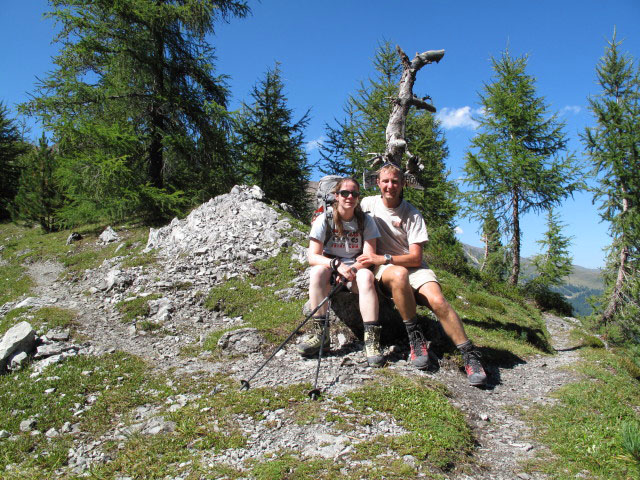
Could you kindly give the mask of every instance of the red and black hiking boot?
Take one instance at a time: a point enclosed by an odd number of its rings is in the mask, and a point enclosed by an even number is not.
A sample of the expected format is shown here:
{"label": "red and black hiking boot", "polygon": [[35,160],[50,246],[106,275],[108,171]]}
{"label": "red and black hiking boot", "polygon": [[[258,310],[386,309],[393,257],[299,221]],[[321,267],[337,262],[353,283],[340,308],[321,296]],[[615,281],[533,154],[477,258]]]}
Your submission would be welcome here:
{"label": "red and black hiking boot", "polygon": [[481,361],[481,353],[475,346],[471,345],[468,349],[461,349],[465,369],[468,379],[469,384],[473,386],[486,386],[487,376]]}
{"label": "red and black hiking boot", "polygon": [[412,364],[419,370],[426,370],[430,368],[429,350],[430,342],[426,341],[418,324],[414,323],[410,324],[406,323],[405,326],[408,332],[410,348],[410,359]]}

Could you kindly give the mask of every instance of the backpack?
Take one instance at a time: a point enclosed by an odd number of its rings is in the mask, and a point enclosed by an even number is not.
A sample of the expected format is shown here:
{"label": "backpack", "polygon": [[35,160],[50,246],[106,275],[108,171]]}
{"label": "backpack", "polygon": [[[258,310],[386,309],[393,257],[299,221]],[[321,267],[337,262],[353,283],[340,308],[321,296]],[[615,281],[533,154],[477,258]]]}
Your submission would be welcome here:
{"label": "backpack", "polygon": [[[333,191],[335,187],[344,177],[333,175],[328,175],[321,178],[318,183],[318,187],[316,191],[316,209],[313,213],[311,223],[313,223],[321,214],[325,213],[326,235],[323,244],[326,245],[332,235],[334,227],[332,203],[336,200]],[[362,235],[362,231],[358,232]]]}

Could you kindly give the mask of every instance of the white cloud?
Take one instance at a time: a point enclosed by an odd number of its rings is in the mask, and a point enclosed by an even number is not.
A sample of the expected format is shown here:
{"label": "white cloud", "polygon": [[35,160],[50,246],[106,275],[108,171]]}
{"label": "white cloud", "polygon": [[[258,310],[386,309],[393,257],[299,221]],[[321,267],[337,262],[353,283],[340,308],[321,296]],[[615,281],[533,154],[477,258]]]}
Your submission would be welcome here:
{"label": "white cloud", "polygon": [[306,150],[308,153],[318,149],[327,138],[323,135],[315,139],[310,141],[306,143]]}
{"label": "white cloud", "polygon": [[446,129],[462,128],[477,129],[478,123],[472,118],[472,114],[481,114],[481,110],[473,110],[468,105],[457,109],[452,109],[445,107],[440,110],[436,115],[436,118],[442,122],[442,126]]}
{"label": "white cloud", "polygon": [[454,228],[454,232],[459,235],[463,234],[464,232],[464,231],[461,227],[457,226]]}
{"label": "white cloud", "polygon": [[580,113],[582,110],[582,106],[569,105],[564,107],[560,110],[560,115],[566,115],[571,114],[575,115]]}

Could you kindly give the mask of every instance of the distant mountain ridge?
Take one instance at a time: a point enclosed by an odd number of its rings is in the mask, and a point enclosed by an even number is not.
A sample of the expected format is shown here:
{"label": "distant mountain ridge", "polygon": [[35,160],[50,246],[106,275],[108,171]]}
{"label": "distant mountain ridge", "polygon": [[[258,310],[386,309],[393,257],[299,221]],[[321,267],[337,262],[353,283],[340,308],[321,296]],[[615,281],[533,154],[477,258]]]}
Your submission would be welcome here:
{"label": "distant mountain ridge", "polygon": [[[601,269],[591,269],[576,265],[573,265],[573,273],[566,277],[566,282],[561,286],[553,289],[563,295],[572,306],[574,310],[574,314],[582,316],[591,314],[592,309],[586,299],[592,296],[599,295],[603,292],[604,286]],[[471,264],[478,268],[481,266],[484,256],[484,249],[463,243],[462,244],[466,255]],[[533,266],[532,259],[527,257],[521,257],[521,276],[523,280],[533,277],[535,274],[535,267]]]}

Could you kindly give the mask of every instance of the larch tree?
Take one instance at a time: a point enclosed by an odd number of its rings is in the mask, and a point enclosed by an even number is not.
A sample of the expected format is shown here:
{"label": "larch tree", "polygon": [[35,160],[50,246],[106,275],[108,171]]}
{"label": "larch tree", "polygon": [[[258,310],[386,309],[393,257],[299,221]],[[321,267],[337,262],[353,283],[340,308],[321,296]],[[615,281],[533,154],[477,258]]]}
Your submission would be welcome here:
{"label": "larch tree", "polygon": [[532,261],[536,269],[537,276],[532,280],[539,285],[548,288],[562,285],[566,276],[570,275],[573,270],[572,259],[569,250],[571,243],[572,237],[565,236],[562,231],[564,226],[559,220],[559,216],[551,208],[547,215],[547,229],[542,239],[536,242],[542,246],[542,253],[535,256]]}
{"label": "larch tree", "polygon": [[63,198],[55,176],[57,165],[57,158],[54,148],[50,147],[44,133],[43,133],[38,146],[31,147],[30,151],[21,157],[20,162],[22,166],[22,170],[19,180],[18,189],[12,210],[12,217],[26,221],[38,223],[45,232],[57,231],[59,224],[56,212],[63,206]]}
{"label": "larch tree", "polygon": [[597,125],[586,129],[583,139],[593,166],[593,171],[598,181],[595,191],[594,202],[600,202],[600,216],[608,225],[613,241],[609,249],[609,257],[605,277],[606,289],[601,321],[607,323],[616,320],[627,319],[625,326],[637,335],[640,330],[638,319],[640,312],[640,283],[638,279],[640,268],[640,69],[635,66],[632,57],[621,53],[614,33],[613,39],[609,42],[604,56],[596,67],[596,73],[601,92],[588,100]]}
{"label": "larch tree", "polygon": [[473,137],[464,168],[468,190],[464,193],[469,211],[479,216],[488,200],[494,208],[495,215],[511,234],[511,253],[512,261],[509,283],[517,285],[520,273],[521,216],[529,212],[540,212],[559,204],[568,196],[583,186],[579,165],[570,154],[560,158],[560,153],[566,150],[567,139],[563,132],[564,124],[558,120],[556,115],[551,115],[542,98],[537,96],[533,77],[526,73],[527,57],[513,58],[506,50],[499,59],[491,58],[495,77],[492,82],[485,85],[480,97],[483,115],[478,118],[480,132]]}
{"label": "larch tree", "polygon": [[27,151],[27,146],[14,119],[10,117],[9,109],[0,101],[0,173],[0,215],[0,219],[6,219],[10,217],[11,206],[17,191],[18,180],[21,172],[19,161],[19,157]]}
{"label": "larch tree", "polygon": [[258,82],[252,89],[250,102],[243,102],[235,123],[237,162],[246,182],[260,186],[268,198],[292,205],[298,214],[307,215],[309,207],[307,189],[310,173],[304,141],[304,132],[309,120],[309,110],[295,122],[293,118],[293,111],[288,105],[279,65],[277,63],[274,68],[267,71],[264,79]]}
{"label": "larch tree", "polygon": [[60,54],[54,58],[55,68],[39,85],[31,101],[23,105],[23,111],[40,117],[45,128],[51,131],[61,155],[60,177],[70,204],[66,210],[67,218],[80,212],[82,217],[122,217],[145,209],[153,215],[173,213],[161,210],[180,204],[180,198],[193,201],[224,190],[233,183],[233,167],[229,160],[227,138],[230,128],[226,105],[228,96],[225,77],[215,74],[213,49],[206,40],[206,35],[213,33],[215,23],[246,15],[250,11],[243,0],[125,0],[117,2],[89,0],[51,0],[53,10],[46,14],[60,25],[60,31],[55,40],[61,44]]}
{"label": "larch tree", "polygon": [[482,240],[485,244],[483,260],[479,270],[489,277],[503,282],[507,272],[504,246],[502,244],[500,226],[498,221],[491,207],[487,207],[483,217],[482,230]]}

